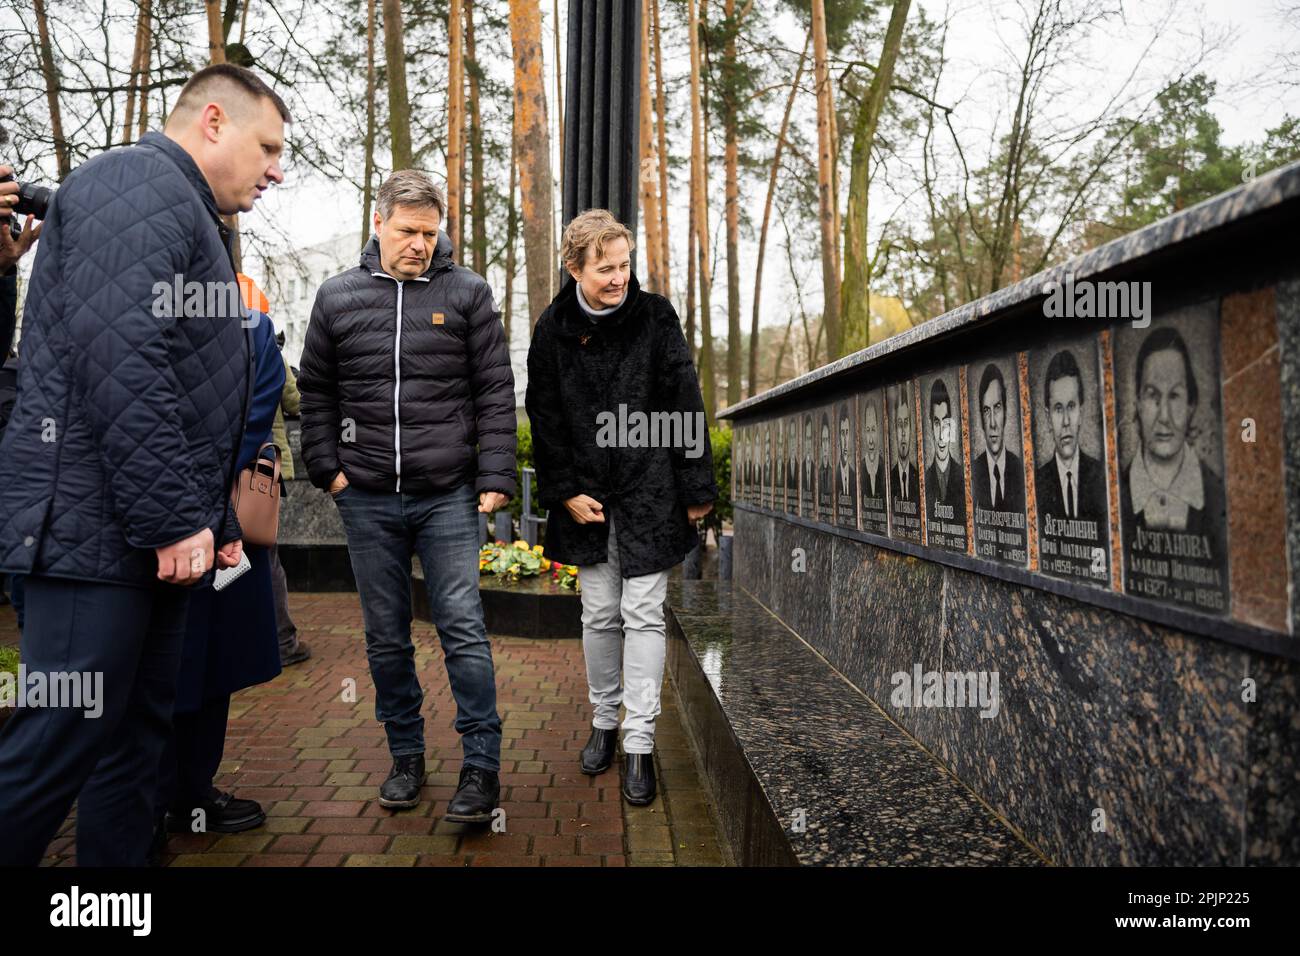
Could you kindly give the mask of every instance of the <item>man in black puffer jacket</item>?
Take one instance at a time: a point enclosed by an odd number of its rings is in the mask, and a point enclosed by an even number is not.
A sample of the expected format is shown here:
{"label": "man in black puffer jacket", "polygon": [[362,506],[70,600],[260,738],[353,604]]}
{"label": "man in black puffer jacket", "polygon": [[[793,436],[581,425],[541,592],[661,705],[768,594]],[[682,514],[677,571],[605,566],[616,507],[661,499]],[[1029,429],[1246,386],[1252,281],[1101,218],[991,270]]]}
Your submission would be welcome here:
{"label": "man in black puffer jacket", "polygon": [[298,376],[302,421],[302,455],[313,483],[333,495],[344,525],[364,615],[368,657],[376,691],[376,718],[384,724],[394,765],[380,792],[379,804],[395,810],[416,806],[424,776],[423,694],[417,679],[411,635],[410,571],[412,550],[418,552],[458,711],[455,726],[462,737],[464,757],[459,786],[445,816],[453,822],[488,822],[499,796],[501,721],[496,709],[495,677],[478,588],[479,512],[491,513],[515,493],[516,426],[513,376],[502,323],[485,279],[451,261],[451,243],[440,230],[446,200],[427,174],[408,169],[395,173],[378,190],[374,236],[363,250],[360,265],[323,283],[313,307]]}
{"label": "man in black puffer jacket", "polygon": [[157,773],[172,714],[189,596],[186,586],[204,579],[215,563],[232,567],[240,560],[240,531],[228,501],[242,429],[250,358],[242,306],[221,214],[248,211],[266,188],[283,180],[279,159],[288,112],[280,98],[249,70],[225,64],[197,72],[181,91],[163,133],[147,133],[136,146],[109,151],[72,172],[55,195],[40,241],[25,307],[17,401],[0,449],[0,571],[27,574],[23,666],[82,692],[15,711],[0,737],[0,864],[35,864],[76,799],[78,863],[82,865],[143,865],[149,848]]}

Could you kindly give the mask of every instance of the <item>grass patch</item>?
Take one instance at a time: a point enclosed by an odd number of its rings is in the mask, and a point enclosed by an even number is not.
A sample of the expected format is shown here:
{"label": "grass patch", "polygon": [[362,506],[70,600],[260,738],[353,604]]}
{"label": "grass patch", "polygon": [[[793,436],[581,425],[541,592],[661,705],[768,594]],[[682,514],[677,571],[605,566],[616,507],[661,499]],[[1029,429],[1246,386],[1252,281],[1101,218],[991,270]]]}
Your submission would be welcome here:
{"label": "grass patch", "polygon": [[17,648],[5,646],[0,646],[0,672],[8,672],[17,675],[20,658]]}

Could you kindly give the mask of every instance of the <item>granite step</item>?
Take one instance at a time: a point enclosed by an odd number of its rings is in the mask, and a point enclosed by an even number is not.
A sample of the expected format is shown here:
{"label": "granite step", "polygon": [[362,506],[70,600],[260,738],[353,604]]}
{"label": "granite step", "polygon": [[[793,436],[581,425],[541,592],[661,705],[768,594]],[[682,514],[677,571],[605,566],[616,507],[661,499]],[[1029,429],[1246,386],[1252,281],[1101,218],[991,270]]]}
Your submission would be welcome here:
{"label": "granite step", "polygon": [[668,666],[682,702],[684,721],[696,742],[733,856],[742,865],[1045,865],[1048,861],[974,796],[946,768],[751,596],[726,581],[675,581],[670,585]]}

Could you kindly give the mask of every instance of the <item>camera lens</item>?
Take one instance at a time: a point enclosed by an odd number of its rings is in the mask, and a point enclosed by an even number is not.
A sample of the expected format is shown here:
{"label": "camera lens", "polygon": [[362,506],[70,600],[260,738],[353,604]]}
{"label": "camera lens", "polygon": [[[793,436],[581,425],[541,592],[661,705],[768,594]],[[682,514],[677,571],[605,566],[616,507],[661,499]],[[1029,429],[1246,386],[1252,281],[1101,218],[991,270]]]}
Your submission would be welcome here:
{"label": "camera lens", "polygon": [[19,201],[13,208],[14,213],[21,216],[31,215],[40,220],[44,220],[47,216],[49,204],[53,194],[53,189],[29,183],[20,183],[19,196]]}

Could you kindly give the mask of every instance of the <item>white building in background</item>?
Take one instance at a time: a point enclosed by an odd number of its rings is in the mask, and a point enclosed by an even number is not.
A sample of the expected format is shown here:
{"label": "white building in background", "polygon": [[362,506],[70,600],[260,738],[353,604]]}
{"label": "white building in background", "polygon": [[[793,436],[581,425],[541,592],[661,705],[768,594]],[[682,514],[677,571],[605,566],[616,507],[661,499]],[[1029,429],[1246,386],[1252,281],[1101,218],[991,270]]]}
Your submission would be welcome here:
{"label": "white building in background", "polygon": [[308,323],[317,292],[324,281],[358,264],[360,252],[356,230],[333,237],[313,246],[288,248],[263,257],[261,286],[271,305],[271,317],[277,330],[283,331],[285,338],[284,352],[293,366],[298,367],[303,347]]}
{"label": "white building in background", "polygon": [[[260,284],[270,303],[272,319],[277,330],[283,331],[285,336],[284,353],[295,368],[299,365],[311,312],[319,289],[324,281],[359,264],[360,248],[356,231],[350,231],[311,246],[287,248],[280,252],[264,256]],[[526,361],[530,338],[523,269],[516,278],[515,309],[510,350],[515,382],[516,406],[521,417],[527,381]],[[500,309],[500,290],[494,285],[492,294]]]}

